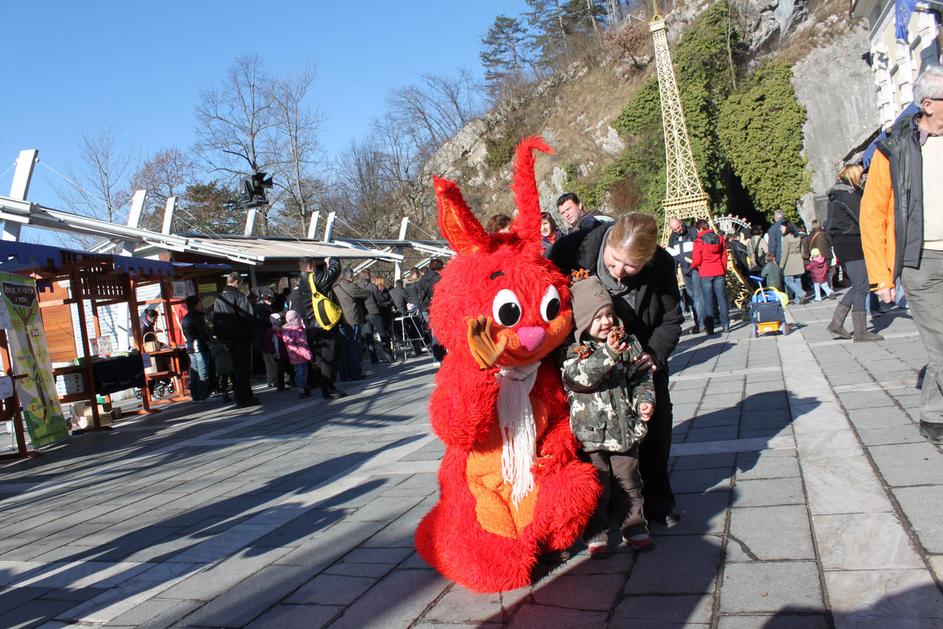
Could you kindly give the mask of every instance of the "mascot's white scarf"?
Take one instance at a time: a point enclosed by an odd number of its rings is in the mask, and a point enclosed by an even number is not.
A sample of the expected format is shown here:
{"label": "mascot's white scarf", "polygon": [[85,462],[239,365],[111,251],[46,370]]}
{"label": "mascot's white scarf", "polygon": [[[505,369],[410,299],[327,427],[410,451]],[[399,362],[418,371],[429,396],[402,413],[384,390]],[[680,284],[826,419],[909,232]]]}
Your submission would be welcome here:
{"label": "mascot's white scarf", "polygon": [[500,387],[498,394],[497,409],[502,438],[502,473],[504,481],[512,485],[511,502],[516,506],[534,487],[532,468],[536,452],[536,424],[529,395],[535,383],[540,362],[534,364],[520,367],[501,369],[497,376]]}

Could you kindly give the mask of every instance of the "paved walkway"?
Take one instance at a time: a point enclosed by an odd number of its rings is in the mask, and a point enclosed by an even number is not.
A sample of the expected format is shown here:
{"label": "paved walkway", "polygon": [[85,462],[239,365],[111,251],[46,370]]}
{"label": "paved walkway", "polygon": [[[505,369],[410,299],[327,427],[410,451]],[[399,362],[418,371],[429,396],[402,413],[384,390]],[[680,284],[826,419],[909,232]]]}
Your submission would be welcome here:
{"label": "paved walkway", "polygon": [[265,627],[626,627],[943,627],[943,453],[920,437],[913,422],[924,355],[911,320],[901,313],[881,318],[888,341],[869,344],[831,341],[823,329],[831,304],[791,308],[801,333],[753,340],[744,326],[710,339],[685,337],[672,360],[675,425],[673,481],[685,519],[673,529],[655,528],[657,549],[642,556],[623,551],[604,561],[590,560],[583,550],[562,566],[541,568],[533,588],[496,595],[475,595],[442,579],[416,556],[411,543],[414,527],[435,501],[439,444],[429,432],[425,409],[434,371],[427,360],[383,370],[345,401],[300,400],[291,393],[261,392],[264,406],[249,413],[212,405],[167,411],[108,432],[80,437],[37,460],[0,466],[0,627],[30,626]]}

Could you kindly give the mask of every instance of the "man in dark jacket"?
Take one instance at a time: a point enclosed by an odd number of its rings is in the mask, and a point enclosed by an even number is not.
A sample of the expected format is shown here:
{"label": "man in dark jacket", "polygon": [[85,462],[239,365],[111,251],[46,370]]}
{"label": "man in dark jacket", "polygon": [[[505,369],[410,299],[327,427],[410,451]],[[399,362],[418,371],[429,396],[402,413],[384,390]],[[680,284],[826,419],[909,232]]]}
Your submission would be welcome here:
{"label": "man in dark jacket", "polygon": [[[440,272],[444,267],[444,263],[439,259],[431,260],[425,273],[419,282],[419,286],[420,308],[424,322],[428,325],[430,324],[430,310],[434,288],[441,278]],[[439,362],[445,357],[445,348],[438,343],[435,337],[435,332],[430,327],[432,351],[434,359]]]}
{"label": "man in dark jacket", "polygon": [[212,355],[210,351],[211,334],[206,322],[204,310],[197,295],[191,295],[186,298],[185,303],[188,312],[181,321],[181,329],[185,339],[190,365],[190,388],[192,400],[196,403],[208,399],[212,368]]}
{"label": "man in dark jacket", "polygon": [[863,251],[870,283],[882,301],[889,303],[896,301],[896,281],[901,280],[910,304],[912,318],[928,354],[928,363],[922,387],[919,430],[932,444],[943,445],[943,289],[943,197],[943,94],[943,66],[933,65],[924,70],[914,83],[914,100],[920,107],[919,114],[897,121],[885,140],[877,144],[861,204],[860,223]]}
{"label": "man in dark jacket", "polygon": [[373,283],[369,270],[363,270],[360,275],[360,286],[369,294],[365,300],[366,314],[363,335],[372,363],[383,362],[391,362],[388,352],[384,349],[388,340],[383,319],[381,304],[384,300],[384,296],[377,285]]}
{"label": "man in dark jacket", "polygon": [[237,407],[249,407],[260,403],[252,394],[250,379],[251,345],[257,322],[255,318],[253,308],[247,296],[241,291],[242,279],[238,272],[234,271],[227,277],[227,284],[214,302],[214,333],[226,345],[234,364],[233,382],[234,396]]}
{"label": "man in dark jacket", "polygon": [[774,256],[778,264],[781,260],[781,250],[782,234],[781,225],[786,222],[785,213],[777,209],[774,213],[774,222],[767,232],[769,254]]}
{"label": "man in dark jacket", "polygon": [[393,288],[389,290],[389,295],[393,303],[396,316],[403,316],[408,313],[407,304],[407,294],[404,285],[403,280],[396,280]]}
{"label": "man in dark jacket", "polygon": [[563,194],[558,198],[556,203],[557,209],[566,224],[568,228],[568,233],[573,233],[582,230],[590,230],[604,223],[608,224],[613,222],[612,218],[595,211],[585,211],[579,198],[574,192],[568,192]]}
{"label": "man in dark jacket", "polygon": [[300,277],[298,286],[289,298],[289,308],[300,313],[304,319],[308,344],[312,355],[312,359],[317,369],[309,369],[309,379],[316,379],[324,398],[343,397],[344,393],[336,389],[335,384],[340,346],[338,327],[328,330],[321,329],[314,316],[314,305],[310,282],[313,279],[316,290],[325,297],[330,297],[341,268],[338,258],[317,259],[306,257],[299,260]]}
{"label": "man in dark jacket", "polygon": [[701,290],[697,271],[691,267],[694,243],[698,237],[695,227],[689,227],[682,221],[673,217],[669,222],[670,232],[667,251],[671,254],[675,262],[675,268],[681,272],[686,292],[693,303],[692,311],[694,326],[689,330],[692,335],[700,332],[700,325],[702,306]]}
{"label": "man in dark jacket", "polygon": [[614,278],[606,266],[604,254],[608,247],[607,236],[613,225],[603,224],[590,231],[579,231],[562,238],[552,248],[550,258],[566,275],[578,269],[585,269],[598,276],[612,296],[616,314],[630,332],[636,335],[646,352],[643,357],[653,375],[657,401],[647,437],[640,447],[640,469],[644,484],[645,507],[649,520],[671,525],[680,521],[668,475],[668,461],[671,443],[672,417],[668,377],[668,358],[679,341],[683,319],[680,308],[680,296],[671,255],[659,246],[651,260],[632,275]]}
{"label": "man in dark jacket", "polygon": [[353,271],[348,268],[341,273],[341,277],[334,286],[334,293],[344,313],[344,324],[341,331],[342,341],[339,372],[341,381],[359,379],[363,377],[361,363],[364,341],[364,325],[366,321],[366,300],[369,296],[367,291],[353,282]]}

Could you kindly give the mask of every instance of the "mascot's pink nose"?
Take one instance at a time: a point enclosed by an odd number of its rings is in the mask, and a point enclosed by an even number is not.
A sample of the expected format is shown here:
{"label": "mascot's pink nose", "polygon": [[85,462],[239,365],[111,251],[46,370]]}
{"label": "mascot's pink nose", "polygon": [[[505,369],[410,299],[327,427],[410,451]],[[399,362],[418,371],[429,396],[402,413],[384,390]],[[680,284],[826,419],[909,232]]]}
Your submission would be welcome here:
{"label": "mascot's pink nose", "polygon": [[527,327],[523,327],[517,330],[518,336],[522,344],[527,350],[529,352],[533,351],[539,347],[543,341],[546,335],[544,328],[533,326],[529,326]]}

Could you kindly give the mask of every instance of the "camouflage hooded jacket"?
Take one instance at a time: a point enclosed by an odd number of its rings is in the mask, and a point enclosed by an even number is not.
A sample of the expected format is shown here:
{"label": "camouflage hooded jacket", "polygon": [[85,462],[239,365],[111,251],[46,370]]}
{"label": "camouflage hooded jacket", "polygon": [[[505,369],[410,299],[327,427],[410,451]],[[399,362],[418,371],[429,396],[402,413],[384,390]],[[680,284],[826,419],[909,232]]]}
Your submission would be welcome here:
{"label": "camouflage hooded jacket", "polygon": [[642,402],[656,403],[651,373],[639,374],[631,364],[645,352],[636,338],[630,335],[627,339],[630,348],[620,355],[615,355],[606,343],[592,341],[571,344],[567,349],[562,362],[563,380],[570,403],[570,423],[573,434],[582,444],[585,451],[627,452],[642,441],[649,428],[639,417],[638,408]]}

